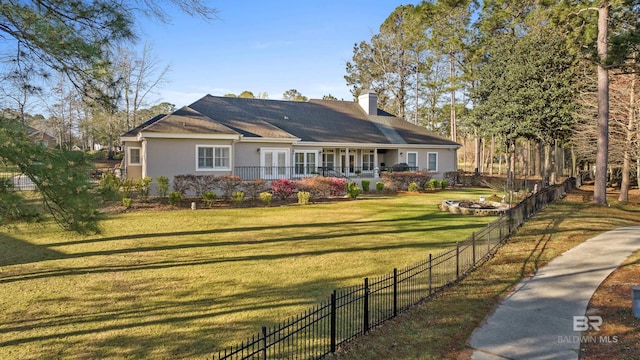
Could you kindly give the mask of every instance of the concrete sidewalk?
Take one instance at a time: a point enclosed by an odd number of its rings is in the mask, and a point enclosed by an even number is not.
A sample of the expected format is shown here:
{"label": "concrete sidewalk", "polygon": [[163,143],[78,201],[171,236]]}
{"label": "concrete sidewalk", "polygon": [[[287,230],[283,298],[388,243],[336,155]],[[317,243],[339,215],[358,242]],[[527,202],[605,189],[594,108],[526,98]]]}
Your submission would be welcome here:
{"label": "concrete sidewalk", "polygon": [[[578,359],[581,331],[574,331],[574,316],[584,316],[590,299],[602,281],[632,253],[640,248],[640,226],[623,228],[604,233],[588,240],[554,259],[541,269],[531,278],[520,282],[515,291],[500,303],[493,314],[488,317],[483,325],[475,330],[468,343],[474,349],[471,358],[475,360],[534,359]],[[598,337],[597,341],[607,341]],[[585,324],[577,323],[578,327]]]}

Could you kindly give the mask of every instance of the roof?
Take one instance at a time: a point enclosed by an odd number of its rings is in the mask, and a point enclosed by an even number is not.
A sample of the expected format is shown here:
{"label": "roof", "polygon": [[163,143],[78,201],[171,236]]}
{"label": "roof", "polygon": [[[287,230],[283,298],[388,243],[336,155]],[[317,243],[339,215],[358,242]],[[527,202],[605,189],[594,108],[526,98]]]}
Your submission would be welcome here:
{"label": "roof", "polygon": [[456,143],[378,109],[377,116],[370,116],[355,102],[327,100],[312,100],[304,102],[224,97],[207,95],[192,104],[169,115],[152,119],[123,135],[134,136],[141,131],[162,133],[166,132],[177,133],[181,130],[192,133],[208,133],[239,134],[246,138],[261,138],[291,140],[296,138],[303,142],[328,143],[397,144],[414,144],[459,147]]}

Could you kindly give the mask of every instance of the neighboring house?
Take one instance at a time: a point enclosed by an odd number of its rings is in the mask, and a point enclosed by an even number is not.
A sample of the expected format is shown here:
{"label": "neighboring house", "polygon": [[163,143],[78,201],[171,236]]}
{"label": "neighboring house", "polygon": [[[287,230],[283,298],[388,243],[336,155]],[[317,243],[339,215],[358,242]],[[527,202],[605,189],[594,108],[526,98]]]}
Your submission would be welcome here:
{"label": "neighboring house", "polygon": [[26,126],[26,130],[29,138],[35,143],[39,143],[45,146],[45,147],[52,148],[56,147],[57,143],[56,138],[41,130],[39,130],[29,126]]}
{"label": "neighboring house", "polygon": [[125,151],[124,167],[128,178],[167,176],[171,179],[176,175],[192,174],[237,175],[246,180],[259,179],[271,180],[286,178],[295,179],[315,175],[367,178],[375,178],[395,164],[406,163],[411,170],[427,171],[437,178],[442,178],[443,174],[458,169],[456,152],[460,145],[387,113],[377,108],[377,94],[367,91],[355,102],[320,100],[301,102],[207,96],[168,115],[158,115],[121,136]]}

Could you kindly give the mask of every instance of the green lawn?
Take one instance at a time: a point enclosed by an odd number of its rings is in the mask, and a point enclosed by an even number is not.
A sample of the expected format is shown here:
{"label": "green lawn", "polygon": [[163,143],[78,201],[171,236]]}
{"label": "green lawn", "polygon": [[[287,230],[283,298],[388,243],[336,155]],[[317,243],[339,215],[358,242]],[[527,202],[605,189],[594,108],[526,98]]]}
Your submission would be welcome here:
{"label": "green lawn", "polygon": [[426,194],[368,197],[356,200],[301,206],[126,213],[108,216],[103,223],[104,231],[101,235],[85,237],[63,232],[50,223],[42,225],[21,225],[0,235],[0,359],[37,359],[204,358],[220,348],[237,343],[258,332],[261,325],[282,321],[327,298],[333,288],[361,283],[364,277],[380,275],[413,263],[467,238],[473,231],[481,229],[494,218],[460,216],[440,212],[436,207],[443,199],[476,199],[481,195],[491,195],[490,190],[465,189]]}

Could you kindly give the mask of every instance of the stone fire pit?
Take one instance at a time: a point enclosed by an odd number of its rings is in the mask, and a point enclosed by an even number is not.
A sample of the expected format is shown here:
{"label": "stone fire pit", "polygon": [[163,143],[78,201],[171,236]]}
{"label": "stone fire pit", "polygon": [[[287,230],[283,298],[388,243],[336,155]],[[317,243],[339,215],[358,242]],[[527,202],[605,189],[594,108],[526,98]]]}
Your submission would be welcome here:
{"label": "stone fire pit", "polygon": [[480,216],[498,216],[510,208],[507,204],[497,202],[485,201],[455,200],[444,200],[439,206],[441,211],[448,211],[452,213],[457,214]]}

